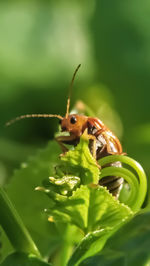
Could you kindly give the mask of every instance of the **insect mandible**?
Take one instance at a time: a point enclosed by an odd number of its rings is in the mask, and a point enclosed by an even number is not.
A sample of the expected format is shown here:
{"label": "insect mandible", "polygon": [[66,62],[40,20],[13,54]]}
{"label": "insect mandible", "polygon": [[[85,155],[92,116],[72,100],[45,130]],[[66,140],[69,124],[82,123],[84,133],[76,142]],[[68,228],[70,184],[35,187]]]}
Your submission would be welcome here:
{"label": "insect mandible", "polygon": [[[70,134],[67,136],[59,136],[55,138],[64,153],[69,150],[64,144],[74,145],[75,146],[79,143],[81,135],[87,130],[89,141],[89,147],[90,151],[95,159],[98,160],[105,156],[116,154],[123,154],[121,144],[119,140],[105,124],[99,119],[95,117],[91,117],[80,114],[69,114],[71,93],[72,88],[75,77],[77,72],[81,65],[79,64],[74,73],[70,84],[69,91],[69,96],[68,94],[66,113],[64,117],[60,115],[54,114],[28,114],[19,116],[11,120],[6,123],[7,126],[12,124],[17,121],[26,118],[36,118],[34,117],[41,118],[39,117],[45,118],[49,118],[54,117],[60,119],[61,132],[67,132]],[[124,180],[120,177],[109,176],[106,178],[102,178],[99,183],[103,186],[106,186],[109,191],[116,197],[118,197],[121,188]],[[121,167],[121,162],[116,162],[111,164],[111,166]]]}

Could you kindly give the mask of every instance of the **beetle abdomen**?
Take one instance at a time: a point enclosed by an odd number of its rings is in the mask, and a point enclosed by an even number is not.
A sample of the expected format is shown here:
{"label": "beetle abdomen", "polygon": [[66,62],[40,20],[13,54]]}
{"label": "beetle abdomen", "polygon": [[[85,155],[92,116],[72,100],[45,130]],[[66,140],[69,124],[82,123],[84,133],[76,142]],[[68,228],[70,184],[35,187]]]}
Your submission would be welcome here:
{"label": "beetle abdomen", "polygon": [[[112,176],[102,178],[99,182],[99,184],[106,187],[112,195],[118,198],[120,191],[122,187],[122,185],[124,181],[124,179],[120,177]],[[103,135],[99,135],[98,137],[97,135],[96,148],[96,160],[98,160],[106,156],[111,155],[111,153],[108,153],[107,148],[107,144]],[[117,155],[117,148],[116,148],[114,143],[110,140],[109,139],[109,144],[111,148],[111,151],[116,153]],[[122,167],[122,164],[119,162],[115,162],[108,165],[106,165],[102,168],[109,166]],[[91,153],[92,151],[92,141],[91,139],[89,146]]]}
{"label": "beetle abdomen", "polygon": [[[100,185],[105,186],[106,186],[110,193],[117,198],[118,198],[118,197],[120,193],[120,191],[122,187],[124,180],[123,178],[114,176],[110,176],[102,178],[99,182]],[[117,162],[109,164],[110,166],[121,167],[122,167],[121,163],[120,162]]]}

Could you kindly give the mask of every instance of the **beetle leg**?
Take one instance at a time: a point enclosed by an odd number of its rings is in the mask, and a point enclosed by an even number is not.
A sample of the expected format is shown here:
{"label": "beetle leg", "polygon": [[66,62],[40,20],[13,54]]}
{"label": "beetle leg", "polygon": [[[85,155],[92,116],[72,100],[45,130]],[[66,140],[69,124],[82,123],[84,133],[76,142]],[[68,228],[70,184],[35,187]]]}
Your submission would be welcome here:
{"label": "beetle leg", "polygon": [[100,153],[103,153],[106,148],[107,150],[107,144],[104,144],[100,151]]}
{"label": "beetle leg", "polygon": [[[112,155],[118,154],[122,154],[123,153],[119,153],[118,149],[117,151],[112,151],[112,149],[110,145],[110,139],[105,133],[104,131],[102,134],[105,139],[106,143],[106,146],[105,147],[107,148],[107,152]],[[114,144],[117,144],[116,141],[115,142],[113,138],[111,139]]]}
{"label": "beetle leg", "polygon": [[68,150],[68,148],[61,142],[62,141],[58,139],[58,137],[55,138],[56,141],[59,145],[63,153],[66,153]]}
{"label": "beetle leg", "polygon": [[92,140],[92,155],[94,158],[99,169],[101,168],[101,167],[96,159],[96,137],[93,135],[88,134],[87,136],[89,140]]}
{"label": "beetle leg", "polygon": [[63,155],[68,151],[68,149],[63,143],[63,141],[71,141],[76,139],[76,136],[72,135],[68,136],[59,136],[55,138],[55,139],[61,148],[63,152],[62,156]]}
{"label": "beetle leg", "polygon": [[93,135],[88,135],[88,139],[91,140],[92,140],[92,155],[94,158],[95,160],[96,158],[96,137]]}
{"label": "beetle leg", "polygon": [[113,155],[117,153],[118,155],[118,151],[112,151],[109,140],[108,138],[105,138],[107,146],[107,151],[108,153]]}

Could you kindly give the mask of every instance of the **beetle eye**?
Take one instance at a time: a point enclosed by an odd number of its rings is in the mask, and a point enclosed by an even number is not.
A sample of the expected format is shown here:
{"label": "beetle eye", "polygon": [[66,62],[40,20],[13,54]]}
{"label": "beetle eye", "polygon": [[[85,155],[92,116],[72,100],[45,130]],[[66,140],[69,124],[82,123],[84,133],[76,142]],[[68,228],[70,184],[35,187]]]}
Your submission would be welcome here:
{"label": "beetle eye", "polygon": [[75,116],[72,116],[70,120],[71,125],[72,124],[74,124],[78,121],[77,120]]}

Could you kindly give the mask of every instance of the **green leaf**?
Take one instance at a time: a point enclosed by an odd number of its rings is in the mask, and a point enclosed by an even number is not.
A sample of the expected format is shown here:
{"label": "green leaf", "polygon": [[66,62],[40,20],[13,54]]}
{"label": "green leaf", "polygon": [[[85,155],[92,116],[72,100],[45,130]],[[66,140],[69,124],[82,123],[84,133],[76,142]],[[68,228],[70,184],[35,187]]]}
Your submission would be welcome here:
{"label": "green leaf", "polygon": [[58,185],[61,194],[64,195],[68,194],[68,193],[73,191],[74,190],[79,186],[80,182],[80,178],[75,176],[67,176],[67,175],[60,178],[49,177],[49,179],[51,183],[52,184],[53,184],[57,187]]}
{"label": "green leaf", "polygon": [[[74,194],[71,198],[75,197],[76,193],[78,193],[76,197],[84,200],[84,205],[79,205],[72,207],[72,213],[74,213],[74,217],[72,214],[72,221],[78,222],[79,224],[79,219],[75,219],[82,216],[85,228],[82,228],[84,232],[89,232],[82,241],[77,248],[72,256],[71,260],[69,261],[69,265],[78,265],[78,263],[86,257],[93,255],[100,251],[108,238],[125,220],[131,217],[133,213],[128,207],[123,204],[119,203],[105,188],[101,187],[95,188],[87,187],[83,186],[76,192]],[[71,207],[67,207],[65,209],[70,210]],[[80,223],[80,228],[82,225]]]}
{"label": "green leaf", "polygon": [[53,200],[53,205],[51,205],[48,211],[51,217],[50,219],[56,222],[62,221],[68,223],[75,225],[81,229],[85,234],[92,231],[98,230],[102,228],[111,227],[115,226],[127,217],[133,213],[128,207],[121,203],[106,190],[107,189],[98,185],[100,171],[96,161],[91,154],[88,145],[88,141],[86,133],[80,138],[80,143],[72,150],[71,150],[61,157],[61,162],[58,168],[63,169],[67,172],[73,176],[69,178],[71,179],[62,176],[62,172],[60,172],[61,176],[59,179],[50,177],[50,182],[56,185],[57,179],[58,181],[57,186],[64,184],[65,180],[68,180],[65,182],[72,182],[74,175],[74,179],[77,175],[81,179],[81,183],[80,187],[75,190],[73,186],[72,196],[64,196],[59,193],[57,193],[51,189],[46,188],[37,188],[43,191]]}
{"label": "green leaf", "polygon": [[89,150],[88,143],[88,139],[86,136],[86,132],[80,139],[80,143],[76,146],[74,150],[71,150],[69,151],[65,154],[66,155],[61,157],[62,165],[66,170],[66,172],[70,172],[81,178],[81,184],[90,184],[88,183],[98,184],[100,171],[97,165],[96,161],[91,154]]}
{"label": "green leaf", "polygon": [[2,232],[1,231],[1,227],[0,230],[0,261],[1,259],[2,251],[2,247],[1,236]]}
{"label": "green leaf", "polygon": [[[60,150],[57,143],[51,141],[46,148],[40,151],[33,157],[29,159],[26,163],[22,163],[21,168],[15,172],[12,178],[10,183],[7,187],[7,193],[17,210],[34,241],[37,245],[43,255],[46,255],[54,250],[60,243],[60,236],[54,224],[48,222],[47,217],[43,211],[44,209],[50,202],[47,197],[41,193],[35,193],[35,187],[39,184],[41,184],[43,179],[46,178],[53,173],[54,165],[58,163],[58,159],[60,152]],[[10,248],[5,247],[5,257],[10,250]],[[6,240],[4,244],[6,246]],[[3,235],[2,238],[3,241]]]}
{"label": "green leaf", "polygon": [[132,211],[125,205],[120,203],[103,187],[88,187],[83,185],[75,191],[71,197],[67,198],[63,197],[62,199],[60,198],[50,210],[49,209],[50,214],[56,222],[60,220],[66,222],[73,224],[80,228],[85,234],[92,231],[100,229],[100,228],[113,227],[120,223],[121,221],[126,219],[128,216],[132,215]]}
{"label": "green leaf", "polygon": [[8,256],[0,265],[1,266],[50,266],[51,264],[45,262],[39,259],[32,255],[30,255],[23,253],[15,252],[17,253],[14,253]]}
{"label": "green leaf", "polygon": [[[17,202],[19,209],[19,213],[21,213],[25,219],[30,230],[32,237],[36,239],[39,246],[45,255],[50,251],[51,253],[57,244],[64,243],[63,237],[60,237],[55,229],[54,223],[47,223],[46,215],[42,214],[42,210],[48,207],[49,221],[54,221],[56,225],[61,229],[61,225],[66,224],[75,225],[77,230],[79,228],[85,236],[73,254],[69,263],[79,263],[84,259],[95,254],[100,251],[108,238],[128,219],[132,217],[133,213],[129,207],[121,203],[114,197],[103,187],[98,185],[100,170],[88,147],[88,140],[84,134],[79,143],[74,149],[69,151],[58,162],[59,152],[56,144],[51,142],[47,148],[41,152],[34,158],[30,160],[27,164],[23,165],[22,169],[16,172],[11,184],[8,188],[8,192],[14,197],[15,205]],[[39,189],[43,191],[49,196],[50,200],[39,193],[34,192],[34,188],[44,179],[48,180],[48,176],[51,176],[45,187]],[[68,246],[74,244],[71,233],[67,239]],[[62,188],[67,190],[70,194],[65,195],[64,191],[61,191]],[[57,164],[55,177],[53,177],[54,168]],[[60,230],[60,234],[63,234],[63,230]],[[32,205],[30,203],[32,198]],[[18,194],[16,195],[16,190]]]}
{"label": "green leaf", "polygon": [[[87,257],[95,254],[101,250],[108,237],[120,226],[128,219],[132,217],[133,213],[129,207],[121,203],[106,190],[107,189],[98,185],[100,171],[96,162],[90,152],[85,134],[80,140],[80,143],[72,150],[68,152],[61,158],[61,162],[57,167],[57,172],[58,176],[56,178],[50,177],[50,183],[61,188],[64,183],[68,184],[77,178],[81,180],[78,184],[79,188],[72,187],[72,194],[67,196],[55,191],[51,186],[46,185],[46,188],[42,187],[36,188],[46,193],[53,202],[47,211],[49,215],[49,221],[54,222],[57,224],[64,223],[74,225],[81,230],[85,236],[73,254],[69,262],[69,265],[73,265],[77,264]],[[63,172],[66,172],[73,176],[63,176]]]}
{"label": "green leaf", "polygon": [[[44,180],[43,183],[44,186],[49,189],[49,193],[47,189],[45,192],[51,197],[55,200],[60,196],[56,195],[52,192],[55,192],[59,194],[64,195],[70,196],[74,190],[75,190],[82,184],[86,185],[91,183],[97,185],[99,181],[100,169],[100,167],[97,162],[91,154],[88,147],[89,141],[87,134],[85,132],[80,139],[80,143],[74,148],[66,153],[60,156],[60,164],[55,167],[55,171],[54,176],[50,176],[49,179]],[[44,188],[38,187],[35,189],[44,191]]]}
{"label": "green leaf", "polygon": [[[120,265],[124,266],[127,265],[131,265],[144,266],[149,265],[150,259],[149,249],[150,245],[150,212],[146,213],[141,213],[137,215],[127,223],[124,225],[110,237],[101,253],[97,256],[90,258],[86,260],[79,265],[93,266],[92,265],[98,266],[103,265],[103,266],[110,265]],[[116,263],[120,262],[120,264]]]}
{"label": "green leaf", "polygon": [[26,252],[31,253],[39,257],[41,257],[41,256],[36,246],[31,237],[19,215],[4,190],[0,187],[0,215],[1,213],[0,223],[3,229],[7,235],[12,245],[16,251]]}
{"label": "green leaf", "polygon": [[70,259],[68,263],[68,266],[75,265],[79,265],[80,262],[86,258],[91,256],[95,254],[102,249],[109,236],[111,235],[113,231],[111,228],[106,228],[108,229],[103,229],[97,230],[93,232],[87,234],[82,240],[78,246]]}

